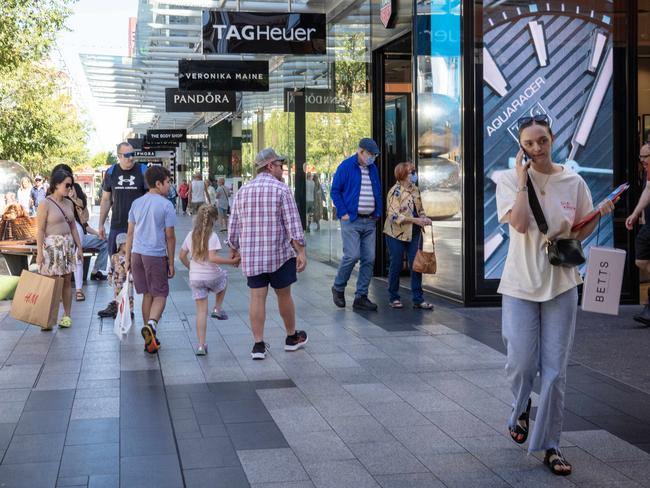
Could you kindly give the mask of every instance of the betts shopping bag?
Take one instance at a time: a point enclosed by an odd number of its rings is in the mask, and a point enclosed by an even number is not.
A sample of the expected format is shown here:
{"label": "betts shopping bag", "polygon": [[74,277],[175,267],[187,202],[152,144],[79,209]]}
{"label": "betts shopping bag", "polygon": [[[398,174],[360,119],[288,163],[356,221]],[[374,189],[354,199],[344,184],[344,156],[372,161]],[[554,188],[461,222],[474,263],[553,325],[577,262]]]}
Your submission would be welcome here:
{"label": "betts shopping bag", "polygon": [[115,333],[120,340],[122,340],[123,336],[128,333],[132,325],[130,301],[129,299],[130,275],[128,272],[125,281],[123,284],[122,289],[117,298],[117,305],[118,309],[114,324],[113,332]]}
{"label": "betts shopping bag", "polygon": [[582,301],[582,310],[591,312],[618,315],[621,291],[626,255],[626,251],[619,249],[600,247],[591,247],[587,263],[587,270],[584,282]]}
{"label": "betts shopping bag", "polygon": [[63,284],[63,278],[46,276],[23,270],[12,302],[11,317],[44,328],[50,328],[56,323],[57,319]]}

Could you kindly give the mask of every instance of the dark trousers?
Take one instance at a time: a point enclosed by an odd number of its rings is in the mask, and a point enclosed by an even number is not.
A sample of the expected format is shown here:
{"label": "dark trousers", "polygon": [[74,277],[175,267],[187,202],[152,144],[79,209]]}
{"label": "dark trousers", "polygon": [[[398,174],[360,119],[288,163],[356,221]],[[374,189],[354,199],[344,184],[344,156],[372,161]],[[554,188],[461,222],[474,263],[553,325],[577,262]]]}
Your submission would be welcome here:
{"label": "dark trousers", "polygon": [[386,235],[386,242],[389,253],[390,261],[388,275],[389,290],[390,301],[399,300],[400,298],[399,292],[400,274],[403,264],[404,252],[407,255],[408,267],[411,272],[411,283],[412,299],[414,304],[418,304],[423,302],[422,278],[422,274],[412,270],[413,262],[420,245],[420,240],[421,231],[419,226],[413,225],[412,237],[410,241],[401,241],[390,236]]}
{"label": "dark trousers", "polygon": [[182,204],[182,210],[184,214],[187,210],[188,202],[188,198],[181,198]]}

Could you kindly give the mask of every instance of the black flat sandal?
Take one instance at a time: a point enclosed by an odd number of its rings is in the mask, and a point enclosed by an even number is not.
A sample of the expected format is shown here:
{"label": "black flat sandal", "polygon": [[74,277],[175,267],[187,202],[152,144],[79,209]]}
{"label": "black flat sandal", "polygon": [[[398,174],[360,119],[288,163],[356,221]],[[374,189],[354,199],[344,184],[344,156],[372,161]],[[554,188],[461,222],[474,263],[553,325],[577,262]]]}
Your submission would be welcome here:
{"label": "black flat sandal", "polygon": [[[559,476],[569,476],[572,472],[572,466],[561,453],[558,449],[553,448],[546,450],[544,461],[544,464],[547,465],[552,473]],[[559,468],[569,468],[567,469],[557,469]]]}
{"label": "black flat sandal", "polygon": [[[525,412],[518,417],[518,421],[525,422],[525,428],[517,423],[514,428],[509,427],[510,437],[511,435],[512,440],[519,444],[522,444],[526,442],[528,436],[529,426],[529,420],[530,412],[532,404],[531,399],[529,398]],[[523,436],[520,440],[519,436]]]}

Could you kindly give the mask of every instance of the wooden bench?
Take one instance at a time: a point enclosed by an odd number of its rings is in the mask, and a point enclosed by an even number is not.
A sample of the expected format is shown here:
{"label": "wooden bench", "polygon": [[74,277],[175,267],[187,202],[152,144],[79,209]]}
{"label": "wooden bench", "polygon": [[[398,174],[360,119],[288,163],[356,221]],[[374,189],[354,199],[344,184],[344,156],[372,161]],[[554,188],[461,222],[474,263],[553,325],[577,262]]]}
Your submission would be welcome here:
{"label": "wooden bench", "polygon": [[[29,269],[29,264],[35,261],[37,253],[37,245],[31,241],[10,240],[12,241],[0,241],[0,254],[4,259],[10,275],[16,276],[20,276],[22,270]],[[85,282],[88,272],[91,258],[97,255],[99,250],[95,248],[84,248],[83,274]]]}

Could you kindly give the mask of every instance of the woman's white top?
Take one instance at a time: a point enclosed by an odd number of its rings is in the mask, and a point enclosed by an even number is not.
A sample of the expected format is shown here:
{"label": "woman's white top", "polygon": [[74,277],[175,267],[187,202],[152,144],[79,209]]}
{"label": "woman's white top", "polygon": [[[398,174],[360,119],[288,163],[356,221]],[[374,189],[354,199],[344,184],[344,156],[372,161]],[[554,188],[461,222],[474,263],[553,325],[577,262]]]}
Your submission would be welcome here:
{"label": "woman's white top", "polygon": [[192,203],[205,202],[205,184],[203,180],[198,180],[192,179],[191,184],[192,200],[191,198]]}
{"label": "woman's white top", "polygon": [[[582,283],[577,267],[569,268],[551,265],[546,254],[544,235],[540,231],[529,207],[529,222],[527,232],[523,234],[509,226],[509,247],[504,269],[498,290],[500,294],[537,302],[547,301]],[[584,179],[565,166],[562,171],[551,176],[529,169],[538,199],[548,225],[548,239],[575,237],[576,233],[569,229],[593,209],[591,193]],[[509,217],[517,195],[517,171],[513,169],[499,173],[496,195],[498,217],[500,223],[509,223]],[[540,188],[544,188],[545,196],[541,193]]]}

